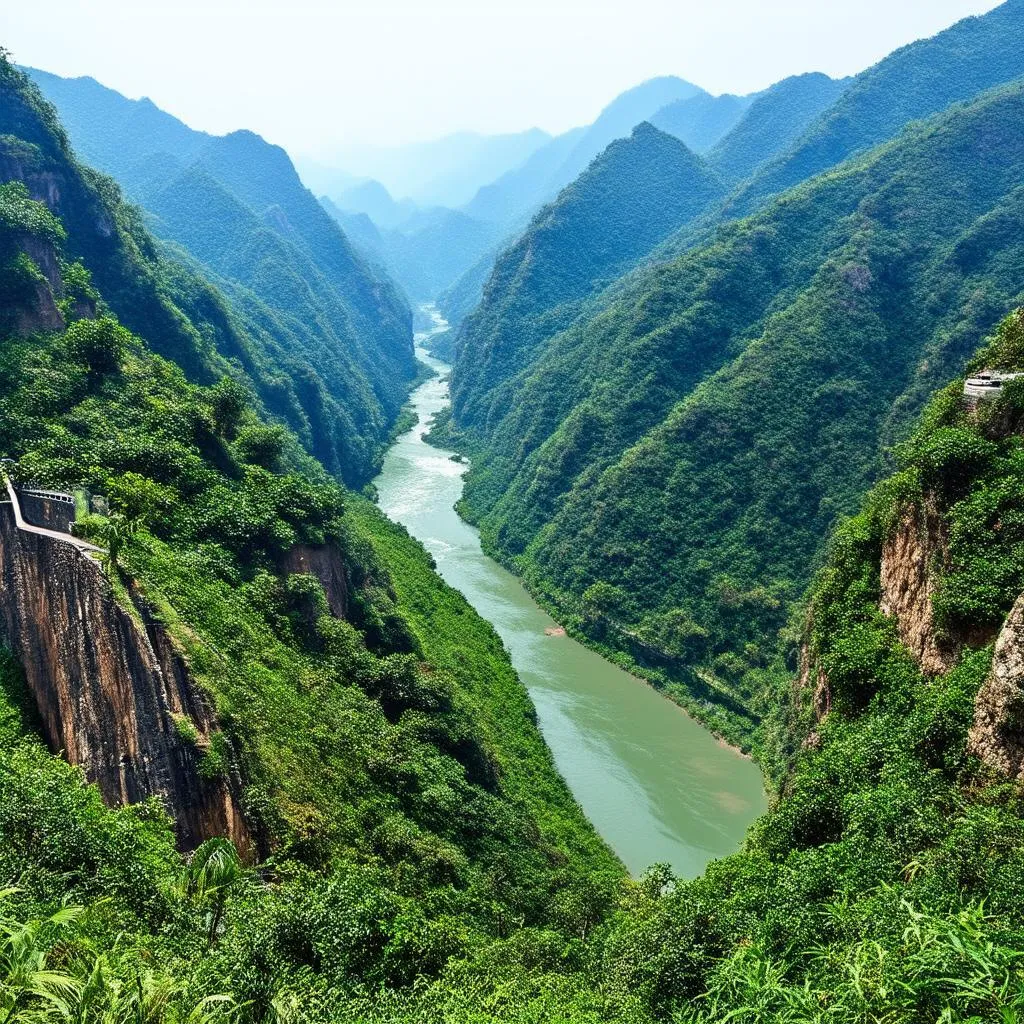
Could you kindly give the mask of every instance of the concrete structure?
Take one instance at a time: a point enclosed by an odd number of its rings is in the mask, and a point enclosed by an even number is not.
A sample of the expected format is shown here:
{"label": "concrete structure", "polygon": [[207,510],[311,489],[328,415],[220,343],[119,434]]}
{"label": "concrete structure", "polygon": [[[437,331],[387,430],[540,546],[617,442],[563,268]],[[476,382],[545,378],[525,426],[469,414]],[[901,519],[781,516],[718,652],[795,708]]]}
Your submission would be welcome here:
{"label": "concrete structure", "polygon": [[1024,372],[1012,372],[996,370],[984,370],[976,375],[967,378],[964,387],[964,395],[975,402],[982,399],[993,397],[999,394],[1005,382],[1019,378],[1024,376]]}
{"label": "concrete structure", "polygon": [[[13,509],[16,526],[22,531],[48,537],[71,544],[82,552],[102,552],[102,549],[70,534],[70,522],[74,522],[74,496],[59,492],[24,491],[23,495],[33,503],[38,502],[40,507],[58,508],[62,511],[70,502],[70,516],[65,529],[53,529],[28,523],[23,515],[18,492],[5,473],[4,478],[9,499]],[[44,521],[53,521],[52,511],[39,513]],[[57,525],[65,526],[63,521]]]}

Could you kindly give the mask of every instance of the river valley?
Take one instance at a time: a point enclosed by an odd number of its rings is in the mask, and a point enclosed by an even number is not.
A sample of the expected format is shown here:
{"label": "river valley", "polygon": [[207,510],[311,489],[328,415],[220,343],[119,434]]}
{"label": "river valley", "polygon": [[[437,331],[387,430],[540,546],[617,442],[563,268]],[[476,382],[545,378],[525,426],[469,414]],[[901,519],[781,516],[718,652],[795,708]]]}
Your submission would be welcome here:
{"label": "river valley", "polygon": [[[755,764],[722,744],[678,707],[647,685],[557,630],[555,621],[535,603],[518,579],[482,552],[476,530],[459,518],[453,507],[461,494],[465,465],[422,440],[432,417],[448,404],[447,365],[431,356],[421,347],[431,332],[417,334],[417,355],[440,375],[422,384],[410,399],[419,421],[392,446],[376,481],[382,511],[408,529],[433,555],[442,578],[459,590],[500,635],[537,708],[540,726],[559,768],[585,813],[632,873],[638,874],[653,863],[666,862],[682,877],[697,876],[710,861],[738,849],[748,824],[767,807],[761,776]],[[437,331],[447,325],[433,312]]]}

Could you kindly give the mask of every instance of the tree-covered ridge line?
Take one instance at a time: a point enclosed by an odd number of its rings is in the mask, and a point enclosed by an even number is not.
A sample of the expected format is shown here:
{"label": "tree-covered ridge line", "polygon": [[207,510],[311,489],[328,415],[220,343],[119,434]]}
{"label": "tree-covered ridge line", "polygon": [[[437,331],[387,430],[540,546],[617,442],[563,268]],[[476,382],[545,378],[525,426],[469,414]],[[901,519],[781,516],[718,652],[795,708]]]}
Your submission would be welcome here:
{"label": "tree-covered ridge line", "polygon": [[[1021,87],[1014,84],[907,130],[899,139],[787,194],[752,218],[721,229],[716,240],[658,267],[636,273],[563,332],[541,342],[520,373],[480,386],[480,359],[472,347],[456,350],[468,368],[453,378],[455,440],[473,457],[462,510],[480,526],[487,549],[512,566],[561,619],[663,685],[682,684],[691,709],[735,741],[757,745],[763,678],[775,658],[777,636],[809,578],[830,523],[853,503],[881,468],[882,447],[898,436],[930,390],[962,365],[972,341],[1022,298],[1015,272],[1021,152],[1014,126],[1024,118]],[[716,707],[724,690],[740,709]],[[983,165],[972,158],[980,144],[990,156]],[[520,336],[511,321],[500,328],[511,340]]]}
{"label": "tree-covered ridge line", "polygon": [[489,402],[502,383],[530,364],[539,346],[554,333],[571,323],[588,297],[625,272],[673,230],[697,214],[724,191],[722,183],[685,144],[644,122],[635,128],[630,138],[614,141],[581,176],[534,216],[523,235],[499,257],[487,282],[482,301],[460,326],[456,347],[467,356],[458,363],[452,384],[452,400],[456,416],[467,422],[490,420]]}
{"label": "tree-covered ridge line", "polygon": [[221,287],[219,319],[230,321],[213,332],[220,353],[237,358],[238,344],[224,334],[243,338],[246,367],[264,403],[301,437],[305,447],[333,473],[351,485],[361,486],[377,472],[390,432],[416,374],[408,304],[382,271],[367,264],[315,198],[303,187],[286,153],[247,131],[216,138],[194,131],[146,101],[133,102],[89,79],[64,79],[33,70],[32,78],[60,108],[74,144],[103,171],[110,173],[146,212],[147,225],[160,238],[184,248],[203,275],[212,275]]}

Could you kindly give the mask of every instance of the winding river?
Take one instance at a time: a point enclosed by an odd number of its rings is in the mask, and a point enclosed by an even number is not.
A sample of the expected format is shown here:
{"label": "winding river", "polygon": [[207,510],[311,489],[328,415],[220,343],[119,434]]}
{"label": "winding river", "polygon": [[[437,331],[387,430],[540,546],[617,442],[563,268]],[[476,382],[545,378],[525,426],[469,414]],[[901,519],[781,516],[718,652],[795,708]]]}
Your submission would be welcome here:
{"label": "winding river", "polygon": [[[418,357],[441,375],[422,384],[411,397],[419,423],[399,438],[386,457],[377,485],[382,511],[408,529],[430,551],[444,580],[459,590],[500,635],[537,708],[540,726],[561,772],[588,817],[632,873],[638,874],[654,862],[667,862],[682,878],[698,875],[710,861],[738,849],[747,826],[767,805],[758,767],[721,743],[680,709],[647,685],[565,635],[551,635],[557,624],[531,598],[518,579],[483,553],[476,530],[460,519],[453,507],[462,492],[464,465],[450,460],[451,453],[428,446],[422,439],[432,417],[448,403],[447,366],[421,348],[433,331],[416,335]],[[438,332],[447,326],[437,313],[427,307]]]}

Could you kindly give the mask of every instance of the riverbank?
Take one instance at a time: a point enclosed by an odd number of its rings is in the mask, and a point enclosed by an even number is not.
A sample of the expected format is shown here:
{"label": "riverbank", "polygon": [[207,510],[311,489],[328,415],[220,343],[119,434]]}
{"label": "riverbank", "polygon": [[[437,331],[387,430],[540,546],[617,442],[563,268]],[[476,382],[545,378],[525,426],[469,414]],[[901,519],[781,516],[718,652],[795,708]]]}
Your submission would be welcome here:
{"label": "riverbank", "polygon": [[521,581],[483,553],[478,532],[458,516],[453,507],[461,494],[466,463],[452,461],[453,452],[430,446],[423,438],[433,417],[448,405],[445,365],[420,349],[419,355],[439,376],[423,384],[413,395],[412,406],[420,422],[396,441],[376,482],[382,510],[424,544],[446,581],[461,591],[472,605],[497,630],[536,708],[538,721],[559,770],[592,823],[634,874],[657,862],[668,862],[684,878],[699,874],[708,862],[738,849],[749,823],[767,807],[761,771],[749,760],[726,748],[678,705],[674,714],[665,714],[665,697],[645,682],[581,644],[529,596]]}

